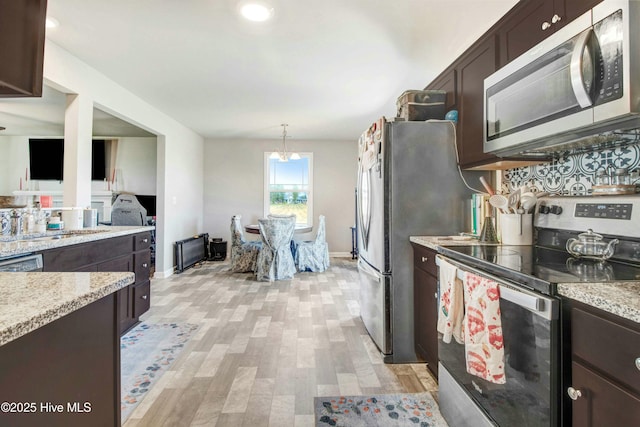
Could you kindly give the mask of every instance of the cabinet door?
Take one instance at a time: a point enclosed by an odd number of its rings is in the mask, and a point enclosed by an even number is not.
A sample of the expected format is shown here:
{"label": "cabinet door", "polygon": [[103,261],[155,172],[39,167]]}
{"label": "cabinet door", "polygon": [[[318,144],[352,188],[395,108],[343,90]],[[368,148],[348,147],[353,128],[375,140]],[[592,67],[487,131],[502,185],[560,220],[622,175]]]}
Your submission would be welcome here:
{"label": "cabinet door", "polygon": [[497,31],[500,45],[500,68],[534,46],[552,33],[556,29],[552,26],[543,31],[542,26],[545,21],[550,24],[554,13],[554,0],[546,0],[542,1],[533,1],[521,2],[503,21],[499,26]]}
{"label": "cabinet door", "polygon": [[558,28],[562,27],[573,20],[577,18],[601,2],[603,0],[556,0],[557,3],[561,3],[564,8],[563,10],[559,8],[559,6],[556,7],[556,13],[562,16],[562,20],[558,24]]}
{"label": "cabinet door", "polygon": [[150,250],[138,252],[134,253],[134,270],[136,277],[136,283],[141,283],[149,280],[150,274],[150,267],[151,263]]}
{"label": "cabinet door", "polygon": [[437,317],[437,282],[436,278],[418,268],[414,268],[414,324],[416,352],[424,358],[427,363],[427,367],[437,379],[438,373],[437,367],[438,363]]}
{"label": "cabinet door", "polygon": [[483,152],[484,79],[496,71],[496,36],[491,36],[464,55],[456,68],[458,77],[459,89],[458,109],[459,115],[457,144],[459,153],[461,167],[471,167],[497,159],[495,156]]}
{"label": "cabinet door", "polygon": [[444,72],[431,83],[427,87],[426,89],[433,90],[442,90],[447,92],[445,106],[445,111],[448,111],[456,107],[457,99],[457,92],[456,71],[453,67]]}
{"label": "cabinet door", "polygon": [[43,76],[43,64],[45,37],[45,25],[47,0],[0,0],[0,52],[2,52],[2,61],[0,61],[0,97],[33,96],[37,97],[42,96]]}
{"label": "cabinet door", "polygon": [[146,282],[132,286],[133,292],[133,316],[137,322],[138,317],[148,311],[150,307],[150,282],[146,280]]}
{"label": "cabinet door", "polygon": [[572,408],[572,427],[626,426],[637,426],[640,419],[640,399],[636,396],[619,387],[578,363],[572,362],[572,377],[571,386],[580,392],[580,396],[573,401]]}

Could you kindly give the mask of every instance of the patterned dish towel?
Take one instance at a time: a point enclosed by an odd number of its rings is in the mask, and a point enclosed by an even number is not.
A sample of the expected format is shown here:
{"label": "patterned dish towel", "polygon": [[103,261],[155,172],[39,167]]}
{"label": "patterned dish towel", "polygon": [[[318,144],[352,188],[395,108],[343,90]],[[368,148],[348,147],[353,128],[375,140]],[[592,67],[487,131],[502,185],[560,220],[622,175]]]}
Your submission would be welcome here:
{"label": "patterned dish towel", "polygon": [[464,295],[465,317],[464,321],[465,337],[465,348],[467,372],[494,383],[503,385],[506,381],[504,367],[504,347],[499,304],[500,294],[498,284],[494,281],[466,272],[464,282]]}
{"label": "patterned dish towel", "polygon": [[443,334],[443,342],[450,343],[452,335],[459,344],[465,343],[462,329],[464,312],[463,295],[463,286],[461,281],[457,276],[457,267],[440,258],[439,274],[440,290],[440,296],[438,310],[437,331]]}

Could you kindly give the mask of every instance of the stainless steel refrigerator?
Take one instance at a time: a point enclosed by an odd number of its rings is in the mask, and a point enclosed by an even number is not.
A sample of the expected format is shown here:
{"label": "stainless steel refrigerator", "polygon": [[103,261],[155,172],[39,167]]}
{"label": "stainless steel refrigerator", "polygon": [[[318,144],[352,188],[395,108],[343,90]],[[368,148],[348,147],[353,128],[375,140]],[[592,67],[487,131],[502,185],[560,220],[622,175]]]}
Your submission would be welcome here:
{"label": "stainless steel refrigerator", "polygon": [[[415,351],[414,344],[413,257],[409,235],[453,235],[470,229],[470,200],[472,192],[464,184],[458,172],[454,142],[455,130],[450,121],[388,121],[382,117],[363,133],[359,141],[357,208],[358,265],[360,283],[360,313],[366,329],[383,355],[385,363],[412,363],[420,361]],[[480,186],[478,178],[486,173],[463,171],[468,184]],[[435,299],[426,303],[438,303]]]}

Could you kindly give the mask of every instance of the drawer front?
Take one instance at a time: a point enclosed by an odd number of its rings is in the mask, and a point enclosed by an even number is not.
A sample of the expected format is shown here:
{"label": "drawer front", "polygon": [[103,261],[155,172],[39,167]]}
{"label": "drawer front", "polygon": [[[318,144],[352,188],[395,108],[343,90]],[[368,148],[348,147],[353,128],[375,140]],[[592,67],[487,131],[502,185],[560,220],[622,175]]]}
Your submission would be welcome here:
{"label": "drawer front", "polygon": [[578,308],[573,308],[571,312],[572,348],[573,355],[592,365],[610,377],[640,394],[640,371],[637,360],[640,356],[640,332],[631,329]]}
{"label": "drawer front", "polygon": [[572,377],[571,386],[580,392],[580,396],[572,402],[572,427],[599,426],[637,426],[640,419],[640,399],[617,386],[584,366],[574,362],[572,366]]}
{"label": "drawer front", "polygon": [[137,319],[142,314],[149,310],[150,306],[150,283],[148,280],[147,282],[139,284],[133,286],[133,317]]}
{"label": "drawer front", "polygon": [[62,271],[77,271],[83,269],[92,264],[96,264],[128,254],[132,253],[132,241],[130,236],[112,238],[47,250],[42,252],[45,272]]}
{"label": "drawer front", "polygon": [[147,232],[146,233],[142,233],[134,235],[134,251],[138,251],[142,250],[149,249],[151,245],[151,233]]}
{"label": "drawer front", "polygon": [[435,262],[437,253],[436,251],[417,244],[413,244],[414,262],[414,266],[421,269],[430,274],[437,277],[437,266]]}
{"label": "drawer front", "polygon": [[150,252],[149,250],[141,252],[136,252],[134,255],[134,268],[135,276],[136,283],[141,283],[149,280],[150,274]]}

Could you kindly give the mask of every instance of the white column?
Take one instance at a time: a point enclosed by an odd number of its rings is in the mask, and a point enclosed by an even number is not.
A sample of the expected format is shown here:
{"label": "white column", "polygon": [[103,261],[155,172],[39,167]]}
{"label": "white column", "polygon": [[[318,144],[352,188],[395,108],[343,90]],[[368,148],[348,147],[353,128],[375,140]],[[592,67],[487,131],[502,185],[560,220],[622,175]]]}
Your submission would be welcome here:
{"label": "white column", "polygon": [[91,162],[93,111],[93,100],[85,95],[78,95],[68,94],[67,99],[67,104],[65,112],[64,141],[64,156],[63,207],[86,207],[91,205]]}

